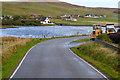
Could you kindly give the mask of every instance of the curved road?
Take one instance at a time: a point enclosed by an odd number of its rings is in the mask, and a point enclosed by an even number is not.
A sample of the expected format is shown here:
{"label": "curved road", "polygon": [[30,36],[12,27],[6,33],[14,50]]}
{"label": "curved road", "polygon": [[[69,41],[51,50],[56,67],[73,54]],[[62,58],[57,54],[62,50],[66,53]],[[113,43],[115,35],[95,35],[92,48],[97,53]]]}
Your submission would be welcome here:
{"label": "curved road", "polygon": [[[103,80],[103,76],[90,66],[74,54],[70,50],[68,46],[68,43],[74,40],[86,38],[87,37],[75,37],[71,38],[63,38],[50,40],[40,43],[35,46],[30,50],[29,51],[25,58],[24,56],[24,61],[20,64],[11,76],[11,78],[96,78],[101,80],[101,79]],[[105,77],[104,79],[106,80]]]}

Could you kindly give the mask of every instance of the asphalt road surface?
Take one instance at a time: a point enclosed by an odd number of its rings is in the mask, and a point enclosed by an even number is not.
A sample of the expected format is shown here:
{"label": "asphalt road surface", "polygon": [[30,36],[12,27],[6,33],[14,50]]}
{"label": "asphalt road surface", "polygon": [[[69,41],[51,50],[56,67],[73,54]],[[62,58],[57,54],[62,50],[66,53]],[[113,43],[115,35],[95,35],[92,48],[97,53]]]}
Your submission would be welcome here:
{"label": "asphalt road surface", "polygon": [[15,72],[11,75],[13,79],[14,78],[96,78],[102,80],[100,79],[104,78],[101,74],[94,69],[82,60],[77,56],[71,52],[68,46],[69,42],[74,41],[72,40],[87,38],[85,37],[74,37],[72,38],[63,38],[50,40],[40,43],[35,46],[30,50],[29,51],[27,55],[24,59],[20,66],[19,67],[18,69],[18,66]]}

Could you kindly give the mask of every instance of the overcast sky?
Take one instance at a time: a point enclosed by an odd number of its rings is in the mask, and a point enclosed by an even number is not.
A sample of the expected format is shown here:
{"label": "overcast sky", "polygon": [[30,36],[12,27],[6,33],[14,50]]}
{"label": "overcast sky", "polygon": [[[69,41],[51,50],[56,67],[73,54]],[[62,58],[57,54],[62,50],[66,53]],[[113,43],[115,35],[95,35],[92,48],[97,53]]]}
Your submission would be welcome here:
{"label": "overcast sky", "polygon": [[[118,8],[118,3],[120,0],[59,0],[59,1],[64,1],[64,2],[72,3],[72,4],[80,5],[80,6],[87,6],[87,7],[109,7],[109,8]],[[43,0],[0,0],[0,1],[43,1]],[[44,1],[52,1],[52,0],[44,0]],[[57,0],[55,0],[56,2]],[[53,0],[54,1],[54,0]]]}
{"label": "overcast sky", "polygon": [[107,7],[114,8],[118,8],[118,3],[120,0],[59,0],[62,1],[69,2],[70,3],[79,5],[83,6],[92,7]]}

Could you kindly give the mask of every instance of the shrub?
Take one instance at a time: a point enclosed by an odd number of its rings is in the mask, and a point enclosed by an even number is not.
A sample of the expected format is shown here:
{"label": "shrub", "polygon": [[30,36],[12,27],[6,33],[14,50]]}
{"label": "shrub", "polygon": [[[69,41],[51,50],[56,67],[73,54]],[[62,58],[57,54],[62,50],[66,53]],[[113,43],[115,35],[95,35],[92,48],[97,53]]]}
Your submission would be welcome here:
{"label": "shrub", "polygon": [[102,34],[97,36],[97,39],[111,43],[112,43],[112,41],[106,33],[104,33]]}
{"label": "shrub", "polygon": [[77,47],[79,51],[86,55],[87,55],[95,60],[108,65],[112,67],[114,70],[119,71],[120,71],[118,67],[118,57],[117,53],[116,55],[117,51],[112,50],[108,48],[104,47],[105,46],[97,43],[86,43],[84,44],[83,44]]}
{"label": "shrub", "polygon": [[115,34],[110,34],[109,36],[111,40],[115,43],[120,43],[120,33],[113,33]]}

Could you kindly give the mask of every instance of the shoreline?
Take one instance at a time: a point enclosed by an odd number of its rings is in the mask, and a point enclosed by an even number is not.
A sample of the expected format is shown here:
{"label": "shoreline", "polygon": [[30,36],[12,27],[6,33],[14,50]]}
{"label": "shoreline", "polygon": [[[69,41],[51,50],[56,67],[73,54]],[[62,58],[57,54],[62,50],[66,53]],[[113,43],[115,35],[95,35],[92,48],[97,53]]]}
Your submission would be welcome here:
{"label": "shoreline", "polygon": [[[65,24],[67,25],[42,25],[36,26],[32,25],[26,26],[23,25],[24,28],[25,27],[37,27],[50,26],[81,26],[88,27],[92,27],[94,25],[69,25]],[[21,26],[18,26],[16,25],[17,26],[13,25],[2,25],[0,28],[1,29],[14,28],[20,28],[22,25]],[[120,26],[115,26],[115,28],[120,28]],[[104,27],[106,26],[101,26]]]}

